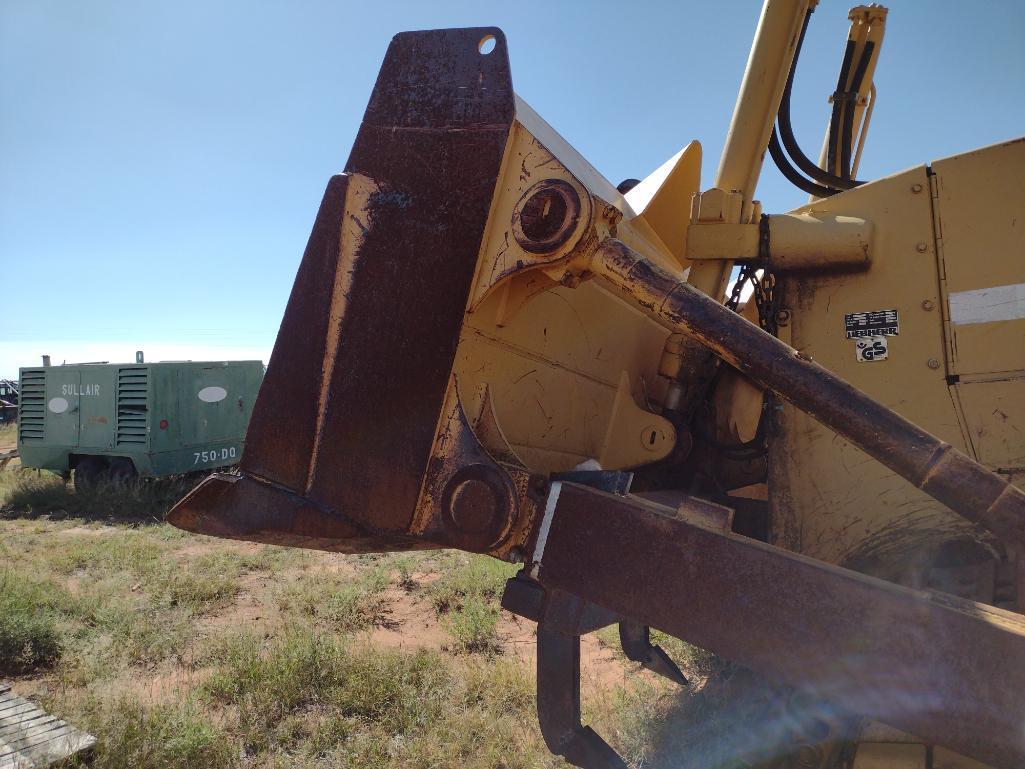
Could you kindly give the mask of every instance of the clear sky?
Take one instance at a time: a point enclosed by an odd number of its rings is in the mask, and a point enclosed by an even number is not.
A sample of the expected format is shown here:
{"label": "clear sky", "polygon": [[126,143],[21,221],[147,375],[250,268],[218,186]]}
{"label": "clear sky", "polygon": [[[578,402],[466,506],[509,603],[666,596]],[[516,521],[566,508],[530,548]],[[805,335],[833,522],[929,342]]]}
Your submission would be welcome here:
{"label": "clear sky", "polygon": [[[403,30],[459,26],[500,25],[508,37],[515,89],[614,183],[649,173],[693,138],[705,146],[704,184],[711,184],[761,6],[753,0],[714,2],[386,2],[279,2],[0,0],[0,378],[47,353],[60,360],[133,360],[135,349],[145,349],[150,359],[267,357],[326,181],[343,167],[390,37]],[[880,94],[859,176],[872,179],[933,159],[1025,134],[1025,1],[893,0],[876,81]],[[817,156],[846,36],[849,0],[823,0],[813,17],[795,88],[794,123],[803,146]],[[806,196],[785,183],[768,160],[758,192],[768,211],[783,211],[802,203]]]}

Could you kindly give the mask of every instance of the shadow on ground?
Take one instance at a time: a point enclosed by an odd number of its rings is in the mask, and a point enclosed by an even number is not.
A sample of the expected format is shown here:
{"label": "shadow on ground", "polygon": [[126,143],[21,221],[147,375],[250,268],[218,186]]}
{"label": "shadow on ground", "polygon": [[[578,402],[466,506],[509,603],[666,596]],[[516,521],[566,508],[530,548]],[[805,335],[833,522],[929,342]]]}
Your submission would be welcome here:
{"label": "shadow on ground", "polygon": [[15,468],[0,472],[0,518],[37,518],[46,516],[52,519],[74,518],[88,521],[148,524],[162,523],[169,509],[198,483],[199,478],[190,475],[163,479],[141,479],[120,483],[99,483],[85,490],[75,490],[72,484],[51,473],[23,468]]}

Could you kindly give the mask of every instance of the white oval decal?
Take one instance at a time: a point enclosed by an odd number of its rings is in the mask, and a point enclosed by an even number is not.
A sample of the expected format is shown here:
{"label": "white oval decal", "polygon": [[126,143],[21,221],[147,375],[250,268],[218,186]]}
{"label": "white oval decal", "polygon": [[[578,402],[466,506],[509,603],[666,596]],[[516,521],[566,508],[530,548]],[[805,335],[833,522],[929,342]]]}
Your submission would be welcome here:
{"label": "white oval decal", "polygon": [[202,389],[198,393],[198,398],[202,401],[209,403],[219,402],[227,397],[227,391],[225,388],[217,386],[209,386]]}
{"label": "white oval decal", "polygon": [[54,397],[49,401],[48,406],[49,410],[57,414],[65,413],[69,407],[69,403],[64,397]]}

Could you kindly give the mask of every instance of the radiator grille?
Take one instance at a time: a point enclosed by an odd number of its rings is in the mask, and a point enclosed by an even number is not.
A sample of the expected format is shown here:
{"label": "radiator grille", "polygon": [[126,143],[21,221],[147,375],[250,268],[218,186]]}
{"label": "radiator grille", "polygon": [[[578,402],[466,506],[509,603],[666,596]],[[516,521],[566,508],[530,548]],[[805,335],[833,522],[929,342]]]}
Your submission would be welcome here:
{"label": "radiator grille", "polygon": [[21,379],[21,391],[19,405],[19,440],[23,442],[40,441],[44,439],[46,398],[46,373],[45,369],[23,371]]}
{"label": "radiator grille", "polygon": [[120,446],[145,444],[147,440],[148,382],[148,368],[123,368],[118,370],[116,444]]}

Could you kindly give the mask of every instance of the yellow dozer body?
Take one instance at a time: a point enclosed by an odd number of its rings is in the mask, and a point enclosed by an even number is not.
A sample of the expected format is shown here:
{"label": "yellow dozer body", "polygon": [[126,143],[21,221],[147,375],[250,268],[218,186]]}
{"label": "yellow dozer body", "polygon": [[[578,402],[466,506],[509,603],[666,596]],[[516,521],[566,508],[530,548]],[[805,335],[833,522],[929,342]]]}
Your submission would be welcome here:
{"label": "yellow dozer body", "polygon": [[[1019,487],[1025,468],[1025,140],[929,163],[867,184],[854,178],[870,111],[885,9],[855,9],[822,160],[812,164],[795,145],[789,125],[790,84],[810,13],[808,0],[767,0],[715,184],[702,190],[700,146],[693,142],[646,180],[613,186],[513,92],[505,37],[494,27],[402,33],[391,43],[345,171],[329,181],[253,414],[239,473],[211,476],[171,511],[171,523],[202,534],[344,552],[456,547],[524,565],[502,598],[504,607],[538,622],[538,715],[547,746],[582,768],[624,766],[610,747],[579,720],[579,635],[616,622],[627,656],[682,684],[682,673],[648,638],[649,626],[668,632],[839,708],[846,733],[819,735],[819,742],[860,739],[853,766],[875,766],[890,744],[900,746],[887,765],[952,767],[1025,765],[1025,584],[1025,496]],[[765,150],[813,199],[795,212],[767,216],[753,195]],[[811,766],[833,766],[837,751],[819,750]],[[733,265],[740,266],[739,287],[725,294]]]}

